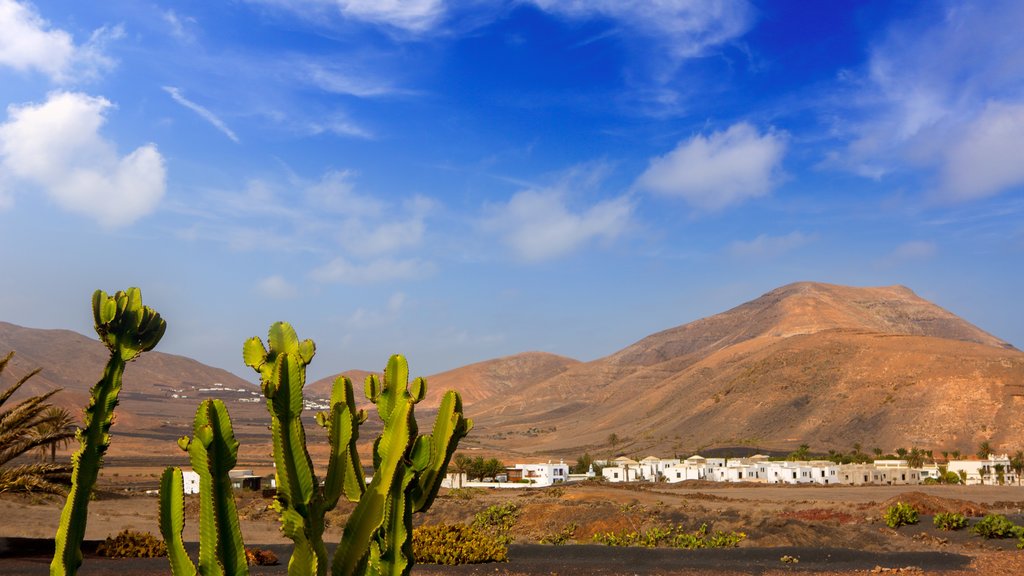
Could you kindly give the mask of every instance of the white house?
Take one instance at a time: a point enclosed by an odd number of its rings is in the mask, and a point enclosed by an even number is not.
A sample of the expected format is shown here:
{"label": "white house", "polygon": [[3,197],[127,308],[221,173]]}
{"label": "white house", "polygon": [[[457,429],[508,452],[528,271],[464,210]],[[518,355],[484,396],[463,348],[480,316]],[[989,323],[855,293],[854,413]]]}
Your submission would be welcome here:
{"label": "white house", "polygon": [[614,482],[628,482],[642,479],[640,464],[634,460],[624,457],[619,457],[609,462],[609,465],[602,469],[602,475],[607,481]]}
{"label": "white house", "polygon": [[970,485],[988,484],[993,485],[1001,483],[1006,484],[1017,484],[1017,477],[1011,466],[1011,462],[1009,456],[1005,454],[1000,455],[990,454],[986,460],[951,460],[948,464],[948,470],[965,477],[965,484]]}
{"label": "white house", "polygon": [[200,478],[198,473],[192,470],[182,470],[183,482],[183,493],[187,495],[190,494],[198,494],[200,489]]}
{"label": "white house", "polygon": [[569,466],[563,462],[555,464],[550,462],[539,464],[516,464],[511,468],[507,469],[509,482],[524,481],[533,486],[542,487],[564,482],[568,479],[569,473]]}
{"label": "white house", "polygon": [[663,473],[667,482],[672,483],[682,482],[688,480],[706,480],[707,468],[701,457],[700,462],[695,462],[688,459],[686,461],[667,467]]}

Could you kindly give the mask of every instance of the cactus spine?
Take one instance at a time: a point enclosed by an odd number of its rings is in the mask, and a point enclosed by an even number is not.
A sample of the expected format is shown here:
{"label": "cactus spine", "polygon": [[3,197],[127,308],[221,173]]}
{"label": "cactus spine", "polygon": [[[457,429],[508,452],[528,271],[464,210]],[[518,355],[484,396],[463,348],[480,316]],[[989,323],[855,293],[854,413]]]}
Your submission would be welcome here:
{"label": "cactus spine", "polygon": [[276,508],[280,515],[283,533],[294,542],[295,546],[289,562],[289,574],[313,574],[324,576],[329,566],[327,553],[323,538],[325,513],[336,507],[342,493],[356,501],[364,489],[363,473],[355,447],[358,439],[358,427],[366,418],[366,411],[356,410],[351,382],[345,377],[337,378],[332,389],[330,413],[317,413],[317,422],[326,428],[331,449],[326,481],[321,489],[306,447],[305,431],[301,419],[306,368],[315,353],[315,344],[310,340],[299,341],[293,328],[288,323],[278,322],[271,326],[268,336],[269,349],[255,336],[243,344],[243,360],[260,374],[262,388],[271,418],[277,486]]}
{"label": "cactus spine", "polygon": [[[179,446],[189,454],[192,467],[200,476],[200,544],[198,574],[205,576],[227,576],[248,575],[248,568],[229,473],[237,462],[238,443],[234,436],[228,412],[221,400],[204,400],[197,409],[192,438],[182,437],[178,442]],[[197,573],[197,569],[185,552],[181,534],[184,526],[182,476],[180,468],[167,468],[162,475],[160,495],[160,529],[168,548],[168,555],[174,576],[191,576]]]}
{"label": "cactus spine", "polygon": [[84,537],[88,514],[88,502],[102,464],[102,458],[110,443],[109,431],[122,383],[122,378],[126,363],[155,347],[163,335],[167,326],[158,313],[142,304],[141,291],[133,287],[110,296],[98,289],[93,295],[92,302],[95,330],[111,353],[101,379],[92,387],[90,403],[85,411],[84,426],[77,434],[80,447],[73,456],[72,486],[64,506],[55,540],[55,553],[49,569],[52,576],[74,576],[82,561],[80,546]]}

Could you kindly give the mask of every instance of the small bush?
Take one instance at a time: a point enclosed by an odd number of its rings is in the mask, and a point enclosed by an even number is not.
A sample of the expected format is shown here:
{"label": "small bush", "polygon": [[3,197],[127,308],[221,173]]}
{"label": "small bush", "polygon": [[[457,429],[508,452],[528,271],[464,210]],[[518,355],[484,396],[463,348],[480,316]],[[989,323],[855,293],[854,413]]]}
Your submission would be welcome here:
{"label": "small bush", "polygon": [[741,532],[730,532],[716,531],[708,534],[707,525],[703,524],[699,529],[693,532],[686,532],[681,526],[653,527],[645,531],[595,533],[593,537],[594,541],[611,546],[667,547],[685,549],[720,548],[735,547],[746,538],[746,534]]}
{"label": "small bush", "polygon": [[957,530],[967,527],[968,522],[965,516],[959,513],[937,513],[933,519],[934,526],[942,530],[950,531]]}
{"label": "small bush", "polygon": [[97,554],[112,558],[142,558],[161,557],[167,555],[167,549],[163,541],[148,532],[142,532],[124,529],[114,537],[109,537],[97,547]]}
{"label": "small bush", "polygon": [[889,507],[886,511],[883,518],[887,526],[891,528],[898,528],[902,526],[915,524],[918,523],[918,512],[913,506],[898,501],[897,504]]}
{"label": "small bush", "polygon": [[562,545],[568,543],[573,537],[578,527],[577,523],[572,522],[562,527],[559,531],[544,536],[540,538],[539,543],[541,544]]}
{"label": "small bush", "polygon": [[447,492],[447,497],[458,500],[471,500],[478,496],[482,495],[485,491],[483,489],[474,487],[465,487],[461,488],[456,488],[452,489]]}
{"label": "small bush", "polygon": [[508,546],[480,530],[464,524],[440,524],[416,528],[413,532],[413,542],[414,558],[417,563],[449,565],[471,564],[508,561]]}
{"label": "small bush", "polygon": [[493,505],[475,515],[472,527],[487,534],[506,545],[512,543],[512,537],[508,534],[517,521],[520,511],[516,504],[509,502],[503,504]]}
{"label": "small bush", "polygon": [[988,514],[972,528],[973,532],[985,538],[1024,538],[1024,527],[1018,526],[1001,514]]}

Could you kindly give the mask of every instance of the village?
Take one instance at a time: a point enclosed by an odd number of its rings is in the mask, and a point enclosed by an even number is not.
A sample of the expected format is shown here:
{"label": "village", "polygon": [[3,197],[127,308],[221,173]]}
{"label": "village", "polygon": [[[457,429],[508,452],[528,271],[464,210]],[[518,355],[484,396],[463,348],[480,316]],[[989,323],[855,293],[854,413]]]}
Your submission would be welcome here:
{"label": "village", "polygon": [[562,483],[595,479],[614,483],[635,482],[654,482],[677,483],[688,481],[739,482],[766,484],[870,485],[912,485],[929,483],[952,482],[968,485],[1020,485],[1020,479],[1012,467],[1010,456],[991,454],[986,459],[950,460],[942,464],[929,464],[918,467],[911,466],[906,459],[879,459],[869,463],[839,464],[825,460],[771,460],[766,454],[740,458],[707,458],[697,455],[684,459],[649,456],[638,461],[625,457],[595,462],[586,474],[570,474],[570,466],[563,461],[506,466],[505,473],[479,481],[470,481],[464,473],[448,472],[443,486],[449,488],[473,487],[500,488],[544,487]]}

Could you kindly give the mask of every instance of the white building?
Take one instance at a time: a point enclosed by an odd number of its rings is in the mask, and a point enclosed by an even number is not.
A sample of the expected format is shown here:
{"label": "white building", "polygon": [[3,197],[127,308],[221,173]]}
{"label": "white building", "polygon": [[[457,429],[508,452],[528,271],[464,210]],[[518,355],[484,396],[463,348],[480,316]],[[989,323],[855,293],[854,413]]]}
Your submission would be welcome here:
{"label": "white building", "polygon": [[565,482],[569,475],[569,466],[563,462],[555,464],[549,462],[541,464],[516,464],[511,468],[507,469],[508,478],[509,482],[520,482],[527,483],[533,486],[542,487]]}
{"label": "white building", "polygon": [[987,484],[992,485],[1001,484],[1017,484],[1017,477],[1011,466],[1011,462],[1009,456],[1005,454],[1000,455],[990,454],[988,458],[983,460],[951,460],[948,464],[948,470],[956,473],[965,479],[965,484],[972,485]]}
{"label": "white building", "polygon": [[626,482],[635,481],[643,479],[641,472],[640,464],[634,460],[624,457],[618,457],[608,463],[608,465],[602,469],[602,475],[607,481],[614,482]]}
{"label": "white building", "polygon": [[183,484],[183,492],[185,495],[192,494],[198,494],[200,489],[200,478],[198,473],[192,470],[182,470]]}

